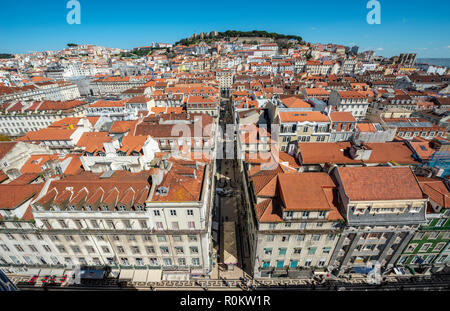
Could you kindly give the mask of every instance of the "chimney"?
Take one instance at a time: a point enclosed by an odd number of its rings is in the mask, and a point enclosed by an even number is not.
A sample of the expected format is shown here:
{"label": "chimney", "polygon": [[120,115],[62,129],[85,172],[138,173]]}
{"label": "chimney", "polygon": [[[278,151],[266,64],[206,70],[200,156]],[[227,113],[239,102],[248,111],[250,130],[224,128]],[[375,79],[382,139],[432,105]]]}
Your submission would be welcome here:
{"label": "chimney", "polygon": [[361,144],[355,143],[353,143],[350,149],[349,154],[350,152],[350,157],[355,160],[360,160],[364,161],[369,160],[372,152],[372,150],[365,146]]}

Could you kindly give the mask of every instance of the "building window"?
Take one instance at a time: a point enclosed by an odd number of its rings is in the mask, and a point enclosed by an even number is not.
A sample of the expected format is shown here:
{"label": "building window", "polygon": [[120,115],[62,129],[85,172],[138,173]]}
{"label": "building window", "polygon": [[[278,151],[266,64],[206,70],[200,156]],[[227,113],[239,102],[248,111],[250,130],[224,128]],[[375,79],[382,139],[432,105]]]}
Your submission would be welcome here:
{"label": "building window", "polygon": [[161,253],[164,254],[168,254],[169,252],[169,251],[168,247],[160,247]]}
{"label": "building window", "polygon": [[141,220],[140,223],[142,229],[147,229],[148,228],[147,223],[147,221],[145,220]]}
{"label": "building window", "polygon": [[163,261],[165,266],[172,266],[172,262],[170,258],[164,258]]}
{"label": "building window", "polygon": [[425,252],[430,248],[431,244],[432,243],[426,243],[422,245],[422,246],[419,250],[419,252]]}
{"label": "building window", "polygon": [[284,261],[282,260],[277,260],[276,266],[279,270],[280,269],[284,267]]}
{"label": "building window", "polygon": [[131,246],[131,250],[133,254],[140,254],[140,251],[138,246]]}
{"label": "building window", "polygon": [[446,243],[442,242],[443,243],[438,243],[433,250],[433,251],[438,252],[439,252],[445,247]]}
{"label": "building window", "polygon": [[177,214],[176,215],[176,210],[170,210],[170,215],[172,216],[176,216]]}
{"label": "building window", "polygon": [[183,247],[175,247],[175,250],[177,254],[184,254],[184,250]]}
{"label": "building window", "polygon": [[160,211],[158,210],[154,210],[154,215],[156,216],[160,216]]}
{"label": "building window", "polygon": [[187,211],[187,215],[189,216],[193,216],[194,215],[194,211],[190,209],[188,210]]}
{"label": "building window", "polygon": [[311,240],[314,241],[319,241],[321,239],[321,235],[312,235],[312,236]]}
{"label": "building window", "polygon": [[93,228],[99,228],[98,222],[95,220],[91,220],[91,224]]}
{"label": "building window", "polygon": [[48,252],[51,252],[52,251],[50,247],[47,245],[43,245],[44,250]]}
{"label": "building window", "polygon": [[325,254],[329,254],[331,250],[331,247],[324,247],[322,250],[323,253]]}
{"label": "building window", "polygon": [[198,240],[197,236],[193,235],[190,235],[189,237],[189,241],[192,242],[196,242]]}
{"label": "building window", "polygon": [[437,239],[439,235],[439,232],[434,232],[429,234],[429,239]]}
{"label": "building window", "polygon": [[166,237],[164,236],[157,236],[159,242],[166,242]]}
{"label": "building window", "polygon": [[309,247],[308,250],[308,254],[310,255],[314,255],[316,253],[316,249],[318,248],[315,247]]}
{"label": "building window", "polygon": [[190,250],[191,254],[197,254],[198,252],[198,247],[190,247]]}
{"label": "building window", "polygon": [[182,237],[178,235],[177,235],[173,236],[174,243],[175,242],[181,242],[182,241]]}

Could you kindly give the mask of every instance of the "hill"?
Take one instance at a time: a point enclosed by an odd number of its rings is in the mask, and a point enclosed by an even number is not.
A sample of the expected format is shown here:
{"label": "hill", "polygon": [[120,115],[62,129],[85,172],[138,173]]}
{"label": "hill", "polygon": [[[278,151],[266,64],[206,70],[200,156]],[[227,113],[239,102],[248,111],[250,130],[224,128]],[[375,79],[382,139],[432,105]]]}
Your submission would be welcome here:
{"label": "hill", "polygon": [[225,40],[230,42],[235,40],[241,38],[249,39],[248,43],[252,42],[252,38],[257,41],[262,38],[264,39],[266,38],[271,39],[279,44],[282,42],[286,42],[289,40],[295,40],[301,43],[303,42],[302,37],[294,35],[287,35],[276,33],[270,33],[266,31],[260,31],[256,30],[250,31],[244,31],[228,30],[224,32],[214,32],[203,34],[203,36],[198,35],[194,35],[189,38],[184,38],[174,44],[177,45],[185,45],[196,44],[202,42],[209,44],[215,41]]}

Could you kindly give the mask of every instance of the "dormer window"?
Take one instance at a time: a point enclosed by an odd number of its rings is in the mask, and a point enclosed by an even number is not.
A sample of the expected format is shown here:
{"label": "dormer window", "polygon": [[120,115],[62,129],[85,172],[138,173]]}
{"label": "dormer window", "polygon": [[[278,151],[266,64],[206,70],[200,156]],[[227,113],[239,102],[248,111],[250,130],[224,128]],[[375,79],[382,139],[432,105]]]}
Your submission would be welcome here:
{"label": "dormer window", "polygon": [[409,209],[410,212],[413,213],[419,213],[421,209],[421,208],[420,206],[416,206],[414,207],[410,206]]}
{"label": "dormer window", "polygon": [[126,211],[126,207],[124,205],[120,205],[119,208],[120,211]]}
{"label": "dormer window", "polygon": [[361,215],[359,214],[364,214],[367,208],[365,207],[356,207],[354,211],[354,214]]}
{"label": "dormer window", "polygon": [[88,206],[85,206],[85,210],[88,211],[92,211],[92,207],[90,205],[86,205]]}
{"label": "dormer window", "polygon": [[75,210],[75,206],[74,205],[70,205],[68,209],[71,211],[74,211]]}
{"label": "dormer window", "polygon": [[108,205],[102,205],[101,209],[104,211],[108,211]]}
{"label": "dormer window", "polygon": [[293,212],[292,211],[288,211],[286,212],[285,213],[285,218],[292,218],[293,216]]}

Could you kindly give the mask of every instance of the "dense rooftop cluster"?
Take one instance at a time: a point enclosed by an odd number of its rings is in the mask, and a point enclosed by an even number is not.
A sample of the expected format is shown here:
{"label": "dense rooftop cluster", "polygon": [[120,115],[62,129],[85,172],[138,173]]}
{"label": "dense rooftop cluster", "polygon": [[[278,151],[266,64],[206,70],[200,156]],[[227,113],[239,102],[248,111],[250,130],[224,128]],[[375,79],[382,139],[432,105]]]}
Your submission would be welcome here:
{"label": "dense rooftop cluster", "polygon": [[[332,44],[304,43],[300,37],[266,33],[229,31],[195,35],[176,44],[159,43],[127,51],[90,45],[73,45],[61,51],[33,53],[0,60],[0,134],[9,138],[9,142],[0,142],[0,265],[11,268],[27,266],[36,267],[110,266],[119,269],[134,267],[163,267],[162,275],[183,271],[189,276],[212,274],[211,252],[214,239],[213,218],[215,207],[217,161],[223,150],[235,152],[233,165],[242,197],[242,211],[254,277],[300,276],[306,271],[320,273],[363,273],[373,260],[381,264],[383,273],[389,273],[396,265],[435,271],[445,269],[450,263],[449,207],[450,145],[448,135],[450,112],[450,76],[447,68],[415,63],[415,54],[403,54],[388,59],[358,48]],[[233,137],[221,137],[227,123],[234,126]],[[221,146],[226,141],[231,141],[232,146]]]}

